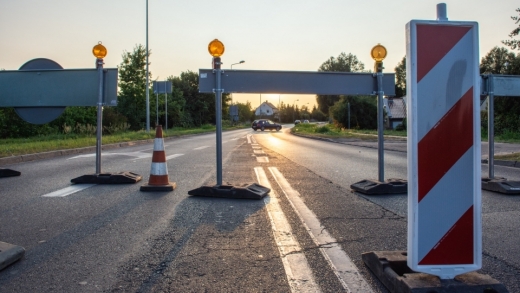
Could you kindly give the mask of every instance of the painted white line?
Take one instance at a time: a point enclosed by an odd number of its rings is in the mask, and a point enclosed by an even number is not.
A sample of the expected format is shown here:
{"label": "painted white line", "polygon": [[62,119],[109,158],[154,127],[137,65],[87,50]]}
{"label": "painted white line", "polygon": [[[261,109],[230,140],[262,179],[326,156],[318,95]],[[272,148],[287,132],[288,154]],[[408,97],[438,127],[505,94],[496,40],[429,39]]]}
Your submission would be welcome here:
{"label": "painted white line", "polygon": [[201,146],[203,147],[194,148],[194,150],[203,150],[201,149],[209,148],[209,146]]}
{"label": "painted white line", "polygon": [[251,144],[251,135],[248,134],[247,136],[247,140],[248,144]]}
{"label": "painted white line", "polygon": [[264,154],[266,153],[262,150],[254,150],[254,154]]}
{"label": "painted white line", "polygon": [[251,136],[252,142],[252,143],[256,144],[257,142],[255,138],[253,137],[255,136]]}
{"label": "painted white line", "polygon": [[359,272],[357,268],[348,255],[342,250],[340,245],[336,241],[321,224],[316,216],[305,204],[297,191],[293,189],[285,178],[276,167],[269,167],[269,170],[284,193],[304,226],[315,243],[319,247],[322,254],[329,264],[343,286],[349,292],[354,292],[358,293],[373,292],[370,286]]}
{"label": "painted white line", "polygon": [[241,137],[237,137],[237,138],[230,139],[231,141],[236,140],[237,140]]}
{"label": "painted white line", "polygon": [[314,280],[314,277],[306,258],[298,242],[292,232],[291,227],[284,214],[278,202],[278,197],[276,193],[272,188],[262,167],[255,167],[255,171],[259,184],[272,189],[269,196],[264,197],[265,206],[269,216],[274,237],[278,247],[290,287],[292,292],[321,292],[321,290]]}
{"label": "painted white line", "polygon": [[[112,152],[102,153],[102,157],[118,155],[124,156],[128,156],[133,157],[130,159],[137,159],[148,158],[152,156],[152,154],[150,153],[145,153],[141,151],[136,152],[120,153]],[[95,152],[94,154],[88,154],[75,156],[67,159],[68,160],[72,159],[85,158],[95,157],[96,156]]]}
{"label": "painted white line", "polygon": [[264,163],[269,163],[269,160],[267,156],[258,156],[256,157],[257,161],[257,162]]}
{"label": "painted white line", "polygon": [[172,155],[166,156],[166,160],[168,160],[178,157],[185,155],[183,154],[174,154]]}
{"label": "painted white line", "polygon": [[64,197],[69,195],[75,193],[93,186],[97,184],[76,184],[57,191],[42,195],[42,197]]}

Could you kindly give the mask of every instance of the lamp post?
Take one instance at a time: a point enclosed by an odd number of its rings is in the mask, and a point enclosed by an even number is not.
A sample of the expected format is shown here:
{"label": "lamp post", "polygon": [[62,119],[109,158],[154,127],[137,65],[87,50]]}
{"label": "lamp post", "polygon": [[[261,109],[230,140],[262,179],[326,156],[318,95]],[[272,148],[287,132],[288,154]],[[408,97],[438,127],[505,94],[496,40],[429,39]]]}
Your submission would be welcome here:
{"label": "lamp post", "polygon": [[377,76],[378,92],[377,108],[377,112],[378,136],[378,178],[379,182],[384,182],[384,148],[383,143],[384,139],[383,132],[383,74],[383,61],[387,54],[386,48],[379,44],[372,48],[371,52],[371,56],[375,61],[374,67],[374,71]]}
{"label": "lamp post", "polygon": [[[242,64],[246,62],[243,60],[242,60],[237,63],[235,63],[231,64],[231,70],[233,67],[233,65]],[[233,104],[233,95],[231,92],[231,96],[232,102],[231,104]]]}
{"label": "lamp post", "polygon": [[146,90],[146,131],[149,132],[150,130],[150,118],[149,99],[149,59],[148,38],[148,0],[146,0]]}
{"label": "lamp post", "polygon": [[233,65],[242,64],[246,62],[243,60],[242,60],[237,63],[235,63],[231,64],[231,70],[233,67]]}

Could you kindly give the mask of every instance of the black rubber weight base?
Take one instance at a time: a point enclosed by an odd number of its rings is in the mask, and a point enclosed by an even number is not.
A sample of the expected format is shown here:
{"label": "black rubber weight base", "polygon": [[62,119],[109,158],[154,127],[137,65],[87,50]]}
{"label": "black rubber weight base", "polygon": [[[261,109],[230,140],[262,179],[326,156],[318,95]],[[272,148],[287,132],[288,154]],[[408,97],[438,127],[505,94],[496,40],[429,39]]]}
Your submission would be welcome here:
{"label": "black rubber weight base", "polygon": [[251,184],[245,184],[241,186],[226,185],[204,186],[189,191],[188,194],[195,196],[213,197],[224,198],[249,199],[261,199],[267,195],[271,190],[268,188],[258,184],[255,183]]}
{"label": "black rubber weight base", "polygon": [[111,173],[91,174],[85,175],[72,179],[71,182],[77,184],[131,184],[139,182],[142,178],[142,176],[138,174],[130,172],[121,172],[119,173]]}
{"label": "black rubber weight base", "polygon": [[13,263],[22,258],[25,253],[25,249],[22,247],[3,242],[0,242],[0,270],[1,270]]}
{"label": "black rubber weight base", "polygon": [[508,292],[504,285],[489,276],[473,272],[462,274],[457,276],[453,279],[442,280],[436,276],[412,271],[407,265],[407,257],[405,251],[377,251],[362,254],[362,258],[365,264],[386,287],[391,293],[429,293],[433,292],[440,293],[471,293],[475,292],[484,293],[504,293]]}
{"label": "black rubber weight base", "polygon": [[507,181],[507,179],[501,177],[497,177],[492,179],[488,178],[482,178],[482,189],[492,191],[509,195],[513,195],[520,194],[520,181]]}
{"label": "black rubber weight base", "polygon": [[353,184],[350,187],[354,190],[364,194],[370,195],[385,194],[407,194],[407,181],[400,179],[389,179],[385,182],[382,182],[374,180],[363,180]]}
{"label": "black rubber weight base", "polygon": [[0,168],[0,178],[3,177],[9,177],[20,176],[21,174],[21,172],[10,169]]}
{"label": "black rubber weight base", "polygon": [[167,185],[151,185],[147,184],[140,187],[140,191],[173,191],[176,187],[176,183],[174,182],[169,182],[169,184]]}

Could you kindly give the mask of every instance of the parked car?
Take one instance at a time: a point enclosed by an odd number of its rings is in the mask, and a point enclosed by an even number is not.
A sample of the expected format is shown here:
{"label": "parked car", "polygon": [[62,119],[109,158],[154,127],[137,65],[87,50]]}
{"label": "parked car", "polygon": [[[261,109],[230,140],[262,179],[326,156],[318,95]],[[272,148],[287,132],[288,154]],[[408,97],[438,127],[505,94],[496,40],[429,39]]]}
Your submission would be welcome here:
{"label": "parked car", "polygon": [[304,124],[308,124],[309,122],[309,120],[304,120],[303,122]]}
{"label": "parked car", "polygon": [[274,130],[279,131],[282,127],[281,125],[270,120],[266,119],[260,119],[253,121],[252,126],[251,126],[254,131],[255,129],[255,131],[259,129],[262,131],[266,130]]}
{"label": "parked car", "polygon": [[295,120],[294,124],[296,125],[302,122],[299,120]]}

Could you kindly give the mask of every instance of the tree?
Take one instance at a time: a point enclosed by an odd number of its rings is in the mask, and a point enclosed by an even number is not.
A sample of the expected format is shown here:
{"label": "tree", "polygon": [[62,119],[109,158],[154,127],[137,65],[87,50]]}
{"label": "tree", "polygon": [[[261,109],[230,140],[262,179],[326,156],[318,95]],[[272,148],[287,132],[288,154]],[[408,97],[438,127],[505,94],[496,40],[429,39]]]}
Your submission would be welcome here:
{"label": "tree", "polygon": [[[215,98],[215,94],[209,94],[199,93],[198,85],[199,79],[197,72],[188,71],[181,73],[180,77],[169,77],[168,79],[172,81],[173,88],[178,90],[182,94],[182,98],[186,101],[183,105],[181,121],[181,125],[188,126],[199,126],[210,123],[216,124]],[[228,105],[231,99],[229,94],[222,94],[222,108],[223,110],[222,117],[227,118]]]}
{"label": "tree", "polygon": [[[494,125],[495,134],[501,134],[509,131],[512,132],[520,132],[520,99],[517,97],[496,97],[494,100]],[[516,55],[505,48],[494,47],[481,61],[480,68],[480,74],[497,74],[520,75],[520,54]]]}
{"label": "tree", "polygon": [[396,97],[402,97],[406,95],[406,56],[404,56],[401,62],[394,68],[396,76],[395,91]]}
{"label": "tree", "polygon": [[[318,71],[323,72],[360,72],[364,71],[364,64],[358,60],[356,56],[350,53],[346,55],[343,51],[337,58],[331,57],[326,61],[319,67]],[[319,110],[327,115],[329,114],[329,107],[333,106],[341,97],[337,95],[317,95],[316,98]]]}
{"label": "tree", "polygon": [[350,122],[351,128],[364,129],[377,129],[377,100],[372,96],[342,96],[340,100],[330,109],[335,123],[344,128],[348,128],[348,103],[350,103]]}
{"label": "tree", "polygon": [[494,47],[490,52],[488,52],[486,56],[481,59],[480,70],[480,74],[507,74],[508,69],[509,65],[513,65],[516,58],[514,53],[510,52],[505,48]]}
{"label": "tree", "polygon": [[[146,121],[146,72],[145,68],[146,64],[146,49],[140,44],[135,47],[133,52],[124,52],[122,56],[123,59],[122,63],[118,66],[119,76],[119,87],[117,111],[125,116],[127,119],[131,129],[136,130],[142,129]],[[151,79],[152,76],[150,72],[149,78]]]}
{"label": "tree", "polygon": [[[518,49],[520,49],[520,40],[516,40],[512,39],[514,40],[505,40],[501,42],[513,50]],[[520,25],[512,31],[509,35],[510,38],[512,38],[519,35],[520,33]],[[511,19],[515,21],[515,24],[519,24],[520,22],[520,17],[518,16],[511,16]],[[520,13],[520,8],[519,8],[515,11]]]}

